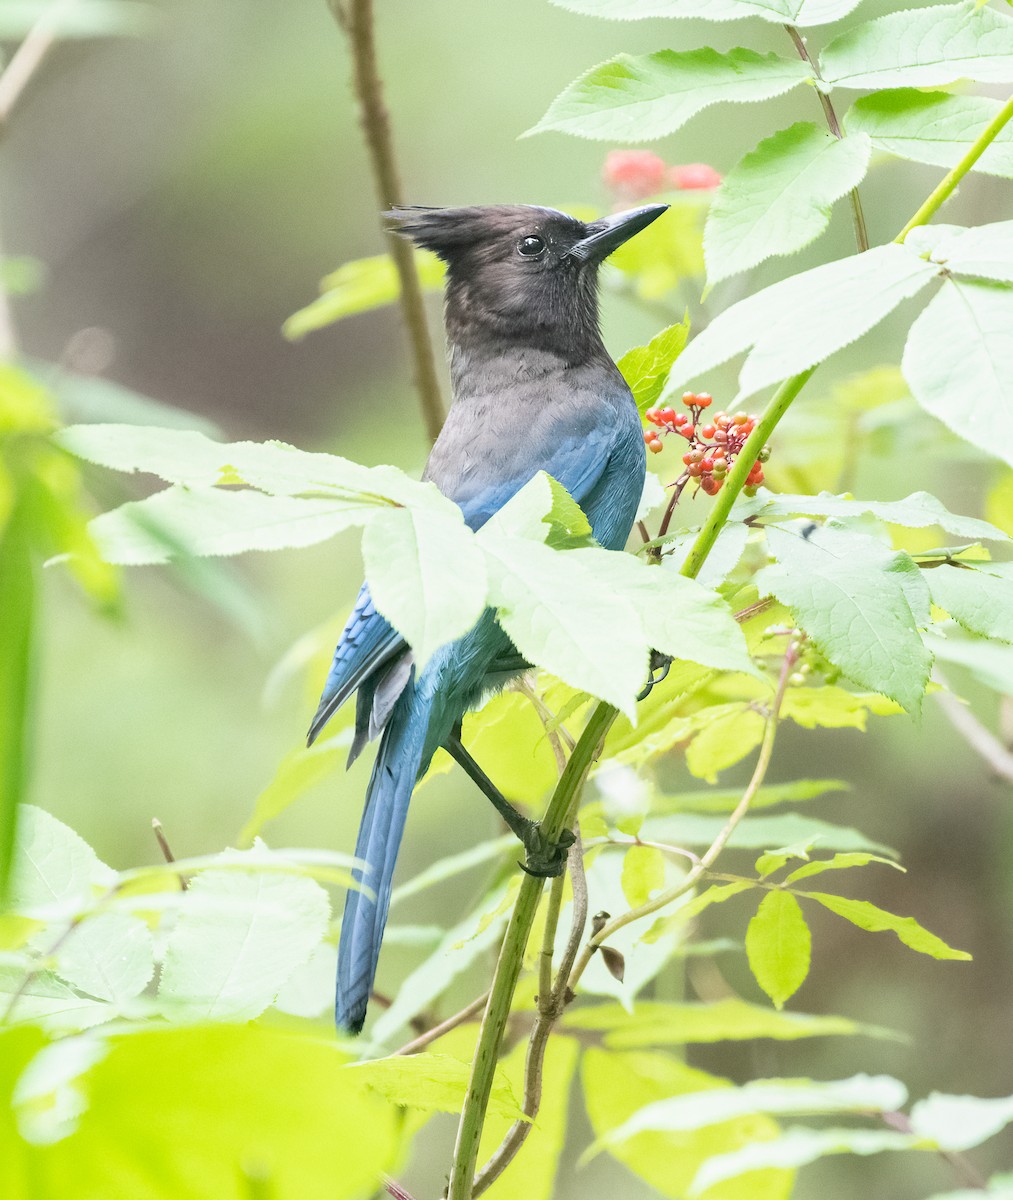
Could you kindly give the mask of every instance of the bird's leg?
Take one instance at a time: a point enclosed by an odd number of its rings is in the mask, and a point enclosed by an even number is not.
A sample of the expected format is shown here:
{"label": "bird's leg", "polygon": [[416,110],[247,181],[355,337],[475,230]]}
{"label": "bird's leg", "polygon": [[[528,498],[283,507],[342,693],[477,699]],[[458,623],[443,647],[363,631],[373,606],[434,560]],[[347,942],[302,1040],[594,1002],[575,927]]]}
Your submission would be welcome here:
{"label": "bird's leg", "polygon": [[552,877],[560,875],[565,868],[568,848],[574,843],[574,834],[569,830],[563,830],[557,842],[550,841],[543,834],[540,824],[527,818],[508,801],[462,744],[459,726],[452,732],[445,745],[450,754],[488,799],[524,847],[526,861],[520,865],[527,873],[539,877]]}
{"label": "bird's leg", "polygon": [[667,677],[674,658],[652,649],[650,661],[650,677],[644,688],[637,697],[638,702],[647,698],[655,686],[661,683]]}

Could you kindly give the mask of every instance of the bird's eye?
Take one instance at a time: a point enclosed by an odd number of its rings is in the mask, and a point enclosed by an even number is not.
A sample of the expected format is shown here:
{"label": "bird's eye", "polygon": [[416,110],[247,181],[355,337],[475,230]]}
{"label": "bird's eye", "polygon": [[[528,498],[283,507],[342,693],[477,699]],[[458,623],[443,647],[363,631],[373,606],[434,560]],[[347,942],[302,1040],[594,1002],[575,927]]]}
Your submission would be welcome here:
{"label": "bird's eye", "polygon": [[539,256],[545,251],[545,242],[541,237],[533,235],[529,235],[520,240],[517,247],[518,252],[521,256],[534,258]]}

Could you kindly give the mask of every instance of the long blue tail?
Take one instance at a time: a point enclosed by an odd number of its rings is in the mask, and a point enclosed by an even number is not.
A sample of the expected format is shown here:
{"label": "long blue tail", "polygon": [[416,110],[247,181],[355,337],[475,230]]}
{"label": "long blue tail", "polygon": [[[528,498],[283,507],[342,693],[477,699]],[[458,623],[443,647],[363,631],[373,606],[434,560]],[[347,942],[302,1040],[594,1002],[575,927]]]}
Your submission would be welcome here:
{"label": "long blue tail", "polygon": [[337,1026],[355,1034],[361,1031],[374,979],[391,896],[392,880],[411,796],[420,766],[429,718],[429,705],[409,683],[383,734],[367,792],[355,853],[368,864],[368,870],[356,874],[374,895],[353,889],[347,892],[339,942],[335,1014]]}

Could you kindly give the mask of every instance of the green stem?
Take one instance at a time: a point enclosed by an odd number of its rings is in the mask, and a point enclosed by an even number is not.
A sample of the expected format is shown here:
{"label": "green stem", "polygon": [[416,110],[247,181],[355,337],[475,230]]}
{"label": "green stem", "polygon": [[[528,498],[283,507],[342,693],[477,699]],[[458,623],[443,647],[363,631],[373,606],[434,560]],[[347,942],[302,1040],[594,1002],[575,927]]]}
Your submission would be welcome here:
{"label": "green stem", "polygon": [[1013,96],[1011,96],[978,137],[958,163],[950,170],[896,237],[895,242],[902,243],[913,228],[926,224],[952,194],[963,178],[974,165],[1003,128],[1013,117]]}
{"label": "green stem", "polygon": [[[526,946],[542,891],[543,880],[524,875],[500,952],[472,1066],[471,1076],[458,1130],[447,1200],[470,1200],[481,1138],[499,1050],[509,1013]],[[617,715],[614,707],[601,701],[593,711],[578,741],[545,811],[541,825],[547,839],[557,841],[562,832],[601,742]]]}

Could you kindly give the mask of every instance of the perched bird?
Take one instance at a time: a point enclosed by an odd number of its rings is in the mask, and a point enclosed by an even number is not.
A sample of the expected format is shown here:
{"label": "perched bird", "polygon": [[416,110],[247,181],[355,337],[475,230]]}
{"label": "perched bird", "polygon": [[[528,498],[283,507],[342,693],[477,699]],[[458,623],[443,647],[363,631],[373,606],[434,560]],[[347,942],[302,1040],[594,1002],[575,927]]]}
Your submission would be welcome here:
{"label": "perched bird", "polygon": [[[601,340],[598,321],[597,268],[612,251],[656,219],[668,206],[650,205],[585,224],[557,210],[530,206],[396,209],[388,215],[393,229],[439,256],[447,265],[445,319],[453,397],[449,414],[423,474],[460,507],[470,528],[478,529],[541,470],[558,480],[581,506],[600,545],[621,550],[630,532],[645,482],[645,452],[641,425],[632,395]],[[538,827],[511,806],[460,743],[462,715],[527,667],[488,609],[468,634],[438,651],[418,673],[405,640],[377,613],[365,585],[341,637],[308,738],[310,744],[347,697],[358,691],[352,761],[372,738],[380,736],[355,852],[368,866],[361,877],[372,893],[352,889],[347,893],[338,954],[336,1022],[353,1034],[361,1029],[376,970],[397,856],[413,788],[438,748],[444,746],[494,804],[525,845],[527,871],[546,876],[562,872],[568,843],[547,844]]]}

